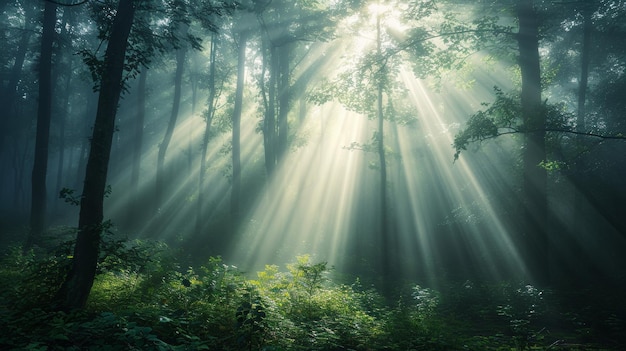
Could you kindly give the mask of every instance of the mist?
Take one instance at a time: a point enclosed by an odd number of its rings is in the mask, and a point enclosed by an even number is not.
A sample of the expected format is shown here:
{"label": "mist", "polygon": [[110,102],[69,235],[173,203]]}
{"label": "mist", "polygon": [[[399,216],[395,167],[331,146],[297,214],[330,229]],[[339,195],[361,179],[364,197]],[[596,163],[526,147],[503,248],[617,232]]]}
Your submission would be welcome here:
{"label": "mist", "polygon": [[[271,266],[286,267],[303,256],[331,267],[335,282],[346,283],[356,279],[378,291],[389,301],[400,298],[407,283],[441,292],[453,286],[512,284],[550,291],[621,295],[626,289],[626,127],[624,98],[626,91],[626,5],[621,1],[556,2],[524,1],[342,1],[290,2],[133,1],[128,32],[120,47],[119,83],[108,83],[114,75],[113,48],[125,0],[76,4],[18,1],[0,4],[2,111],[0,130],[0,243],[5,256],[17,247],[44,256],[66,244],[68,268],[58,282],[60,305],[71,309],[88,307],[93,276],[84,293],[72,296],[72,278],[81,282],[78,258],[92,257],[96,288],[111,242],[127,247],[133,243],[159,243],[179,263],[178,274],[218,258],[251,279]],[[623,304],[608,309],[623,331],[626,318]],[[625,339],[602,333],[617,347]],[[80,242],[90,242],[95,251],[82,251]]]}

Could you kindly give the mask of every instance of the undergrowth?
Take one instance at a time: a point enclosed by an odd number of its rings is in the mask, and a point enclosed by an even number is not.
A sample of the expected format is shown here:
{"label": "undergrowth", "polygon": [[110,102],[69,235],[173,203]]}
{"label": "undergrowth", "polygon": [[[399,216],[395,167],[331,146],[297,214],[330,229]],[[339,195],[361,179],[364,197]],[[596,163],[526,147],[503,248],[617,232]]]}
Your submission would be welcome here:
{"label": "undergrowth", "polygon": [[623,317],[613,313],[605,322],[613,331],[603,336],[604,348],[595,343],[593,322],[580,313],[560,314],[568,325],[566,334],[559,332],[550,318],[551,295],[530,285],[509,283],[482,285],[468,281],[436,290],[415,284],[407,284],[404,297],[385,298],[357,278],[350,284],[337,284],[331,277],[332,269],[324,262],[313,263],[309,256],[300,256],[283,269],[271,264],[253,277],[246,276],[235,267],[214,256],[198,267],[182,267],[170,248],[159,242],[113,240],[104,245],[97,276],[85,310],[67,314],[53,310],[52,298],[60,285],[71,260],[68,243],[57,244],[53,249],[24,251],[21,247],[13,247],[5,253],[0,266],[0,349],[31,350],[495,350],[619,350],[619,335],[624,329]]}

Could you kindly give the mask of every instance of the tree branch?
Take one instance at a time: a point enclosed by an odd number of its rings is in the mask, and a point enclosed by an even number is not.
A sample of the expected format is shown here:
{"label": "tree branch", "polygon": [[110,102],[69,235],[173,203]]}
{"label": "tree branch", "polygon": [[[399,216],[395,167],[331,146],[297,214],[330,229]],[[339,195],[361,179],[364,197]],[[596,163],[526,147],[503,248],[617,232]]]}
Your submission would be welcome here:
{"label": "tree branch", "polygon": [[520,129],[510,128],[509,130],[502,132],[498,132],[497,134],[490,136],[486,136],[479,141],[491,139],[503,135],[531,133],[536,132],[542,131],[549,132],[570,134],[598,138],[605,140],[622,140],[626,141],[626,135],[619,133],[615,135],[605,135],[592,132],[587,132],[577,131],[569,129],[557,128],[550,128],[531,130],[524,130]]}

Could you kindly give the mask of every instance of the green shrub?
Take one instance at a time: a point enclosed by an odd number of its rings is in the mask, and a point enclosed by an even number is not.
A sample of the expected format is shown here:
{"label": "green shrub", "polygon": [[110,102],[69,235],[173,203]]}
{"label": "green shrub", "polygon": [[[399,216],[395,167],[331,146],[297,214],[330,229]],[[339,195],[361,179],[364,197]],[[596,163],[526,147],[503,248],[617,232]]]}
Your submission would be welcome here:
{"label": "green shrub", "polygon": [[[535,349],[554,345],[555,340],[542,342],[539,334],[546,303],[543,292],[530,285],[499,284],[483,285],[470,282],[450,285],[442,291],[414,284],[403,289],[404,295],[391,305],[374,288],[364,288],[358,279],[351,285],[333,283],[331,270],[325,262],[315,263],[307,256],[300,256],[283,271],[277,266],[269,265],[253,279],[247,278],[234,266],[226,264],[218,257],[210,258],[203,266],[184,269],[166,244],[146,241],[123,242],[113,240],[103,253],[86,310],[69,314],[52,310],[50,301],[70,261],[67,244],[51,250],[23,251],[19,246],[7,251],[0,267],[0,349],[35,350],[212,350],[465,350],[502,351]],[[624,328],[623,318],[613,311],[604,324],[615,334]],[[576,321],[576,327],[590,329],[581,312],[568,318]]]}

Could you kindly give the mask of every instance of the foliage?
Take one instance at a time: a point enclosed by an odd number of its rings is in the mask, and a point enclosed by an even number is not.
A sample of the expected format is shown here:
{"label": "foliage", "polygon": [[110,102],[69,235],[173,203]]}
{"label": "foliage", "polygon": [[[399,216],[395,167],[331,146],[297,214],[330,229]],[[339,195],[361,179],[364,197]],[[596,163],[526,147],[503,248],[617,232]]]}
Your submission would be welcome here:
{"label": "foliage", "polygon": [[508,319],[510,329],[515,343],[516,349],[522,351],[530,348],[531,343],[538,337],[538,333],[533,331],[532,324],[542,313],[543,305],[543,292],[532,285],[528,284],[507,293],[507,301],[505,304],[498,306],[498,314]]}
{"label": "foliage", "polygon": [[[282,272],[278,266],[268,265],[252,279],[246,277],[234,266],[226,264],[218,257],[212,257],[202,266],[184,268],[167,245],[156,242],[111,240],[106,249],[86,309],[70,314],[56,311],[49,306],[50,293],[59,281],[56,277],[63,269],[63,259],[67,260],[67,247],[62,245],[46,254],[14,247],[3,257],[0,273],[0,322],[3,327],[0,348],[30,350],[365,350],[525,350],[566,339],[543,339],[538,331],[547,327],[544,316],[548,311],[545,293],[529,284],[482,285],[468,281],[439,291],[415,284],[405,290],[406,296],[393,301],[386,300],[373,288],[364,287],[358,278],[352,285],[334,283],[327,262],[313,263],[309,256],[300,256]],[[603,322],[619,333],[624,327],[623,317],[613,311]],[[590,318],[580,311],[567,316],[580,328]]]}
{"label": "foliage", "polygon": [[[480,142],[503,135],[522,133],[531,133],[536,131],[525,126],[521,118],[521,106],[519,97],[512,93],[505,93],[499,87],[494,87],[495,100],[491,103],[481,103],[486,108],[477,112],[471,116],[466,123],[466,127],[459,132],[454,138],[453,146],[455,150],[454,160],[457,160],[463,150],[467,150],[468,145],[475,142]],[[556,148],[558,136],[564,134],[575,133],[574,125],[575,117],[567,111],[563,104],[549,104],[545,101],[539,113],[546,114],[546,124],[542,127],[548,133],[547,142],[552,145],[552,149]],[[561,166],[556,161],[546,160],[542,166],[549,170],[554,170]]]}
{"label": "foliage", "polygon": [[457,160],[462,150],[466,150],[468,145],[472,142],[483,141],[500,135],[499,128],[504,128],[511,129],[515,128],[521,115],[521,108],[519,102],[513,97],[504,93],[499,88],[494,87],[496,98],[492,104],[483,103],[482,105],[488,108],[482,110],[472,115],[467,122],[465,128],[455,136],[453,145],[455,149],[454,160]]}

